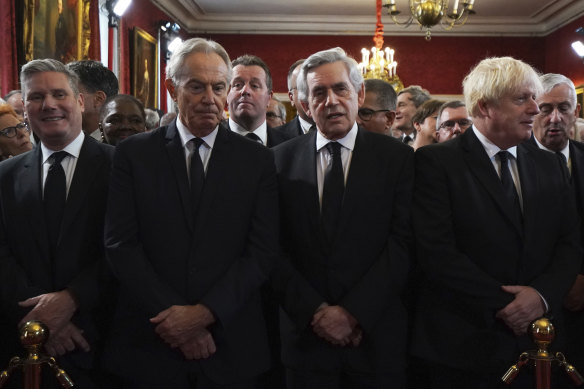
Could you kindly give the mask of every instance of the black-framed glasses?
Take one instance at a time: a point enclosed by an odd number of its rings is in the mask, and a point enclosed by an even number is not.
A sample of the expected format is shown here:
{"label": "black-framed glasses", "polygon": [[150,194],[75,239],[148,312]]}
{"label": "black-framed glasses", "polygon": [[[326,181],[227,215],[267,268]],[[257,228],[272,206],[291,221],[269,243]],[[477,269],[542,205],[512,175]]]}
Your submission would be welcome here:
{"label": "black-framed glasses", "polygon": [[30,130],[26,124],[27,123],[21,122],[15,126],[9,127],[3,128],[5,129],[0,130],[0,134],[9,138],[15,137],[17,134],[19,129],[23,129],[27,131],[28,132],[30,132]]}
{"label": "black-framed glasses", "polygon": [[449,131],[453,131],[454,128],[457,123],[461,129],[462,130],[466,129],[472,125],[473,124],[471,120],[467,119],[460,119],[458,120],[451,120],[445,121],[441,123],[438,129],[443,129]]}
{"label": "black-framed glasses", "polygon": [[268,112],[270,111],[266,112],[266,117],[269,118],[280,118],[282,117],[273,112]]}
{"label": "black-framed glasses", "polygon": [[372,118],[375,113],[382,112],[386,112],[391,111],[386,109],[378,110],[373,110],[365,108],[362,108],[358,110],[358,117],[364,121],[368,121]]}

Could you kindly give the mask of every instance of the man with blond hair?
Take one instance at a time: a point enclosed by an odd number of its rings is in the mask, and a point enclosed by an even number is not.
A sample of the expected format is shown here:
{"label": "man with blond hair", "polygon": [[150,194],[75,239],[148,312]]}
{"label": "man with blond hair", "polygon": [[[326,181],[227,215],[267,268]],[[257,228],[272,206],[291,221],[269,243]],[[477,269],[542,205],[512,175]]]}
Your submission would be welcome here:
{"label": "man with blond hair", "polygon": [[[474,123],[473,127],[451,141],[422,148],[416,152],[416,181],[413,216],[417,239],[417,255],[424,278],[420,288],[412,341],[412,354],[423,362],[433,388],[497,388],[502,385],[501,376],[522,351],[534,347],[527,334],[529,324],[534,320],[553,313],[558,334],[557,347],[561,350],[562,319],[562,300],[579,271],[581,256],[579,225],[574,209],[574,197],[565,170],[556,156],[521,143],[531,137],[534,120],[539,111],[536,99],[542,92],[542,86],[537,73],[527,64],[509,57],[483,59],[466,77],[463,82],[466,105]],[[533,387],[528,374],[520,374],[513,387]]]}

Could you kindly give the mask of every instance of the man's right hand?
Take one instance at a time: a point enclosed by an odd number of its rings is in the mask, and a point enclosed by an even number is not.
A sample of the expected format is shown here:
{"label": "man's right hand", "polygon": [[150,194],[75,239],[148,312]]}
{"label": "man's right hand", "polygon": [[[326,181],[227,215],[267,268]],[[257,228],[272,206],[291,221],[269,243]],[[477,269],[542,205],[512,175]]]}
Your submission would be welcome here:
{"label": "man's right hand", "polygon": [[82,334],[83,331],[79,329],[73,324],[71,322],[67,322],[62,328],[61,330],[55,333],[51,333],[48,340],[44,346],[47,353],[48,354],[53,357],[63,355],[76,349],[80,349],[86,352],[90,351],[90,346]]}
{"label": "man's right hand", "polygon": [[216,352],[216,347],[212,336],[210,332],[206,329],[202,329],[195,332],[188,341],[180,345],[179,347],[182,352],[187,360],[192,360],[205,359],[209,357]]}

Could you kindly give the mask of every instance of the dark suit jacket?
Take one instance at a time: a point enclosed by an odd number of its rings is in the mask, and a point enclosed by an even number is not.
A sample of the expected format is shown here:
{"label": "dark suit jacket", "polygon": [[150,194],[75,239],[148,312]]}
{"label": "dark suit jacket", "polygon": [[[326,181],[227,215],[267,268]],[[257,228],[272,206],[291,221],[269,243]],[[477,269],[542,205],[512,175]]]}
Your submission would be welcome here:
{"label": "dark suit jacket", "polygon": [[[273,158],[268,149],[220,126],[209,162],[203,192],[195,219],[193,214],[184,153],[175,124],[126,139],[118,146],[114,160],[106,224],[106,247],[109,261],[120,282],[121,291],[119,305],[114,321],[114,332],[106,350],[106,367],[128,377],[141,377],[162,386],[189,371],[201,371],[210,379],[221,384],[240,381],[257,375],[269,367],[269,355],[259,295],[259,287],[267,278],[277,254],[278,246],[277,186]],[[185,360],[180,350],[170,348],[155,332],[149,319],[173,305],[190,305],[202,303],[213,312],[217,322],[209,327],[218,350],[209,358],[198,362]]]}
{"label": "dark suit jacket", "polygon": [[[409,255],[412,238],[410,227],[410,209],[413,184],[413,150],[392,138],[359,129],[348,175],[337,235],[332,245],[327,247],[320,228],[320,210],[316,171],[316,132],[292,139],[274,149],[278,174],[283,248],[285,255],[274,274],[273,285],[282,297],[282,306],[285,312],[281,317],[282,352],[285,365],[298,368],[338,370],[341,366],[341,358],[347,358],[353,371],[370,372],[389,372],[393,369],[400,370],[404,367],[407,326],[405,310],[399,295],[406,281],[410,260]],[[313,333],[310,322],[318,306],[324,302],[342,306],[357,319],[364,332],[362,344],[357,348],[342,348],[331,345]]]}
{"label": "dark suit jacket", "polygon": [[[18,308],[17,302],[35,296],[68,288],[74,293],[80,308],[71,321],[81,329],[92,348],[92,353],[75,352],[68,354],[79,366],[90,367],[98,338],[98,319],[96,315],[104,296],[111,292],[104,272],[106,268],[104,255],[103,236],[104,219],[111,162],[113,157],[113,147],[99,143],[89,136],[85,136],[69,191],[60,232],[55,262],[52,266],[49,257],[49,245],[42,201],[41,168],[42,151],[40,145],[29,152],[0,163],[0,286],[3,312],[7,314],[10,333],[1,335],[15,338],[17,323],[29,311]],[[5,367],[6,361],[0,362]]]}
{"label": "dark suit jacket", "polygon": [[291,137],[297,137],[295,136],[303,135],[304,133],[301,126],[300,121],[297,114],[292,120],[281,126],[274,128],[278,130],[287,134]]}
{"label": "dark suit jacket", "polygon": [[[287,133],[276,128],[272,128],[267,125],[267,143],[266,147],[271,148],[294,137]],[[227,129],[231,130],[229,126],[229,121],[227,120],[222,122]]]}
{"label": "dark suit jacket", "polygon": [[416,180],[413,215],[418,259],[426,280],[421,284],[414,327],[412,353],[424,359],[457,368],[501,374],[517,359],[519,352],[534,348],[527,336],[516,337],[502,321],[495,318],[495,313],[512,301],[513,296],[500,290],[502,285],[526,285],[535,288],[548,302],[557,329],[558,339],[553,346],[561,350],[562,316],[562,300],[579,269],[582,252],[579,246],[579,228],[574,209],[574,199],[563,167],[556,156],[525,144],[518,145],[517,160],[523,200],[523,227],[513,220],[498,175],[476,135],[470,128],[463,135],[443,144],[427,146],[416,151]]}

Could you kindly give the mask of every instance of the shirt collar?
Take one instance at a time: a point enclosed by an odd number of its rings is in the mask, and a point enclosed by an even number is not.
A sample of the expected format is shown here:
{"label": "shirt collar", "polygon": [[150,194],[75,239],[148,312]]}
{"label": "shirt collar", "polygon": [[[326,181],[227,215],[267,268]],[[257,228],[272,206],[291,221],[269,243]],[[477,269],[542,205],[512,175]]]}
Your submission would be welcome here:
{"label": "shirt collar", "polygon": [[[353,151],[355,144],[358,128],[358,127],[355,121],[351,130],[344,137],[337,140],[338,143],[349,150]],[[316,136],[316,146],[317,152],[319,151],[331,141],[323,136],[319,129]]]}
{"label": "shirt collar", "polygon": [[300,124],[301,127],[304,133],[308,133],[312,125],[311,123],[298,116],[298,117]]}
{"label": "shirt collar", "polygon": [[[564,149],[563,148],[560,152],[565,156],[567,162],[569,159],[570,154],[569,151],[569,141],[568,141]],[[533,137],[536,143],[539,147],[541,149],[551,152],[555,153],[556,152],[550,149],[549,149],[539,142],[539,141],[535,136]]]}
{"label": "shirt collar", "polygon": [[[188,142],[195,137],[188,129],[180,120],[180,117],[177,117],[176,124],[183,147],[185,147]],[[218,129],[218,124],[211,133],[206,136],[202,138],[207,146],[212,149],[217,135]]]}
{"label": "shirt collar", "polygon": [[231,130],[243,136],[251,132],[258,136],[264,145],[267,145],[267,125],[265,120],[261,125],[252,131],[248,131],[237,123],[230,117],[229,120],[229,126]]}
{"label": "shirt collar", "polygon": [[[496,145],[492,142],[486,137],[473,125],[472,129],[479,140],[483,146],[489,157],[491,160],[499,151],[503,150]],[[517,160],[517,146],[514,146],[506,150]]]}
{"label": "shirt collar", "polygon": [[58,151],[66,151],[70,155],[78,159],[80,152],[85,136],[83,131],[80,131],[79,135],[71,142],[67,146],[61,150],[52,150],[46,147],[42,141],[41,143],[41,147],[43,158],[43,163],[46,163],[52,154]]}

